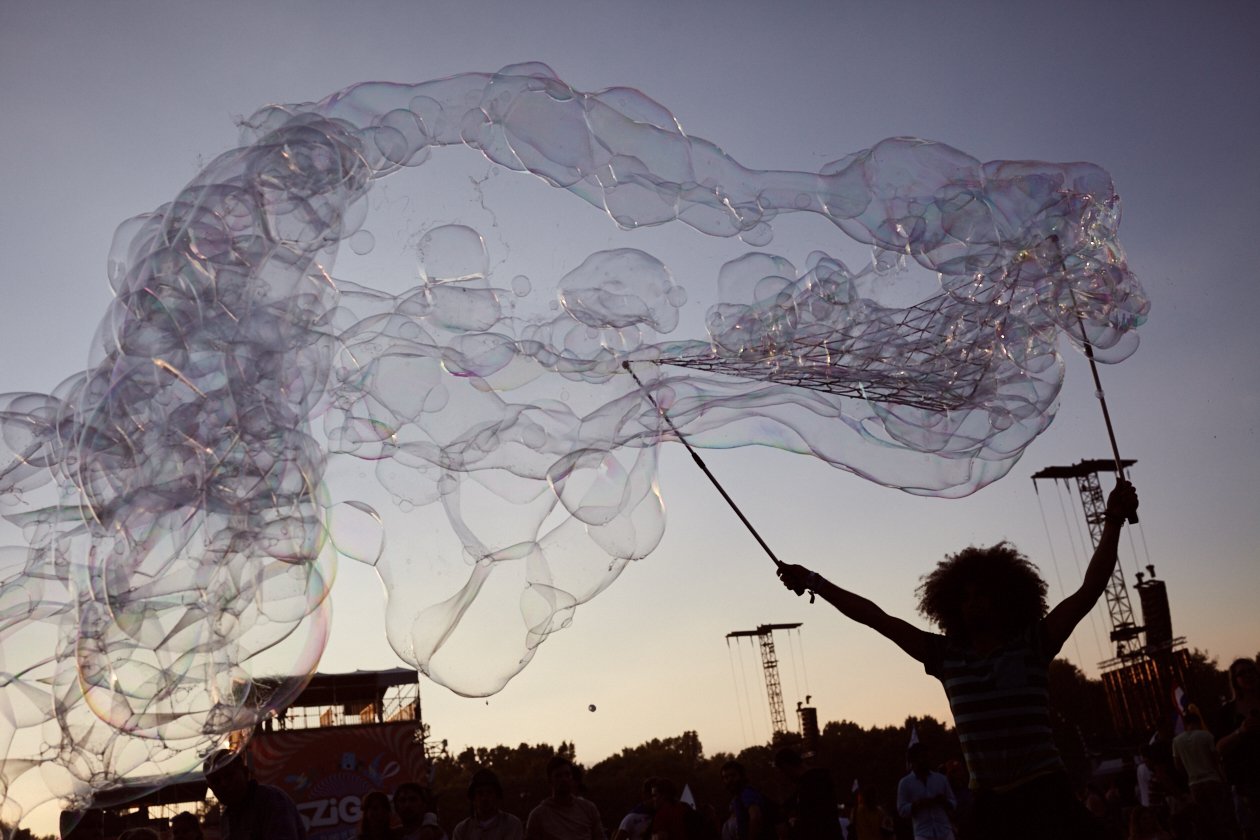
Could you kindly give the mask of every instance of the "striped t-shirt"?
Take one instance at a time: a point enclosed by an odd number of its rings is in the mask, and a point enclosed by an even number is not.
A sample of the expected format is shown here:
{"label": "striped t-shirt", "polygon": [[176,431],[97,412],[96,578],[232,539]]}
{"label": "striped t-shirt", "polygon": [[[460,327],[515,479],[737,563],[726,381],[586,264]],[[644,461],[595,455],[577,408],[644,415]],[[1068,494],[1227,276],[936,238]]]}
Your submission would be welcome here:
{"label": "striped t-shirt", "polygon": [[945,636],[933,634],[924,670],[943,682],[974,789],[1006,790],[1034,777],[1064,768],[1053,739],[1048,702],[1048,667],[1057,651],[1046,651],[1040,622],[1002,648],[984,657],[951,642]]}

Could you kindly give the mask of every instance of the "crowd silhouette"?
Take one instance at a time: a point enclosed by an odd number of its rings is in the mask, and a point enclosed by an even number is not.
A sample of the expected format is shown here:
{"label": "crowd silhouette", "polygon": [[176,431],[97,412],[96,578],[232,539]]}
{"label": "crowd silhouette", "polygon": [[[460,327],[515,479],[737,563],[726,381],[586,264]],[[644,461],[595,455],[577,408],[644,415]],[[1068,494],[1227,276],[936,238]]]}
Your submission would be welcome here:
{"label": "crowd silhouette", "polygon": [[[373,790],[360,797],[358,827],[335,836],[363,840],[809,840],[974,840],[987,836],[975,820],[976,785],[962,768],[963,748],[959,741],[953,754],[920,743],[914,731],[905,752],[905,774],[895,788],[880,789],[856,782],[842,791],[837,774],[796,745],[778,748],[769,764],[752,773],[737,759],[720,764],[721,792],[697,802],[689,780],[654,776],[641,780],[637,802],[623,815],[595,801],[585,785],[583,768],[564,753],[554,754],[534,770],[548,793],[533,803],[509,789],[491,767],[474,768],[458,809],[429,779],[405,780],[389,791]],[[1124,757],[1117,772],[1076,781],[1070,793],[1094,837],[1118,840],[1256,840],[1256,788],[1260,773],[1260,677],[1255,660],[1238,659],[1229,667],[1230,697],[1211,715],[1191,705],[1179,721],[1160,727],[1134,755]],[[219,840],[305,839],[310,835],[291,800],[280,789],[255,782],[240,755],[222,751],[206,759],[205,772],[214,800],[199,814],[183,810],[163,825],[136,826],[118,834],[119,840]]]}

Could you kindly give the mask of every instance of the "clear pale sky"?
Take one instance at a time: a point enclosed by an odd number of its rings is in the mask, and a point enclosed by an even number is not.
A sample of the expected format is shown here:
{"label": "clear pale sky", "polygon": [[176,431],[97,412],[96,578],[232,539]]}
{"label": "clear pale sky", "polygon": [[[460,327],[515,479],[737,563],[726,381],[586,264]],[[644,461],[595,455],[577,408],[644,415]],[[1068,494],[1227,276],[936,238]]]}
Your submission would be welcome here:
{"label": "clear pale sky", "polygon": [[[982,160],[1092,161],[1111,172],[1125,206],[1120,240],[1154,304],[1135,356],[1101,371],[1122,454],[1139,462],[1131,474],[1142,498],[1141,526],[1121,542],[1127,577],[1150,561],[1169,586],[1175,634],[1225,660],[1260,650],[1260,513],[1253,484],[1260,462],[1259,294],[1253,270],[1260,171],[1256,163],[1260,16],[1253,3],[789,3],[556,0],[545,2],[117,2],[0,4],[0,247],[6,258],[0,309],[0,392],[47,391],[86,363],[89,342],[109,299],[105,259],[116,224],[170,200],[207,160],[236,144],[235,120],[267,103],[314,100],[360,80],[415,82],[539,59],[579,90],[634,86],[671,109],[688,133],[712,140],[748,167],[811,169],[897,134],[944,141]],[[802,622],[803,666],[798,676],[786,635],[779,640],[788,709],[808,687],[822,719],[898,725],[910,714],[949,718],[940,686],[876,634],[780,589],[770,563],[677,446],[662,457],[660,482],[669,522],[664,541],[546,643],[526,670],[490,700],[467,700],[426,682],[423,713],[436,738],[464,745],[571,740],[588,763],[645,740],[697,729],[707,751],[737,750],[770,734],[757,660],[746,643],[738,660],[729,652],[724,635],[768,622]],[[1068,525],[1053,485],[1036,495],[1029,475],[1047,466],[1109,456],[1108,444],[1084,357],[1072,352],[1058,418],[1005,479],[962,501],[915,498],[783,452],[751,449],[706,453],[705,458],[781,558],[805,564],[915,622],[913,588],[937,559],[968,544],[1012,540],[1042,566],[1055,599],[1080,580],[1074,495]],[[321,671],[399,665],[383,636],[379,584],[370,569],[345,561],[334,590],[333,633]],[[391,183],[384,202],[406,202],[406,223],[426,227],[476,210],[473,192],[431,198]],[[507,242],[506,264],[533,254],[563,265],[599,246],[567,242],[557,218],[554,242]],[[1105,612],[1081,627],[1063,652],[1090,673],[1107,657]],[[815,246],[844,247],[837,232],[807,225],[773,245],[799,261]],[[576,219],[601,221],[595,210],[560,193]],[[513,201],[531,202],[531,184]]]}

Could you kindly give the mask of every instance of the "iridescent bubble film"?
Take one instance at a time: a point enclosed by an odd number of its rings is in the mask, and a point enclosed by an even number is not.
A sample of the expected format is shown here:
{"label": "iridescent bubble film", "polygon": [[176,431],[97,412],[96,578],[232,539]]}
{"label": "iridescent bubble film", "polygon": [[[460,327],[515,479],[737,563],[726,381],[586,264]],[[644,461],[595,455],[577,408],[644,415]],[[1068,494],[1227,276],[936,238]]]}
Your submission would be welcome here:
{"label": "iridescent bubble film", "polygon": [[[492,695],[528,663],[540,643],[660,541],[666,522],[656,475],[659,446],[681,433],[699,447],[764,445],[811,456],[884,485],[936,496],[963,496],[1003,476],[1053,417],[1064,371],[1057,344],[1088,339],[1104,362],[1131,354],[1149,305],[1118,244],[1119,202],[1108,174],[1090,163],[981,162],[940,143],[896,137],[812,171],[746,169],[710,141],[686,134],[669,110],[633,89],[577,92],[541,63],[417,84],[361,83],[318,102],[265,107],[244,122],[241,146],[218,157],[166,205],[120,225],[108,261],[114,299],[91,346],[90,366],[47,393],[0,395],[0,512],[22,542],[0,548],[0,746],[6,822],[51,795],[80,802],[125,780],[187,772],[232,730],[249,727],[290,700],[316,667],[328,629],[327,598],[339,556],[373,566],[385,585],[389,644],[405,660],[462,695]],[[524,275],[487,245],[489,231],[435,217],[415,237],[411,288],[389,293],[371,277],[338,274],[336,255],[371,256],[384,231],[367,229],[369,190],[394,171],[440,163],[451,146],[475,149],[490,163],[567,191],[628,231],[665,225],[739,244],[739,254],[682,283],[668,263],[637,246],[584,251],[562,233],[566,270],[553,276]],[[822,242],[798,264],[766,249],[788,214],[809,214],[872,250],[870,263],[852,270]],[[936,275],[934,291],[911,305],[894,306],[872,291],[910,265]],[[457,562],[437,562],[446,545],[456,545]]]}

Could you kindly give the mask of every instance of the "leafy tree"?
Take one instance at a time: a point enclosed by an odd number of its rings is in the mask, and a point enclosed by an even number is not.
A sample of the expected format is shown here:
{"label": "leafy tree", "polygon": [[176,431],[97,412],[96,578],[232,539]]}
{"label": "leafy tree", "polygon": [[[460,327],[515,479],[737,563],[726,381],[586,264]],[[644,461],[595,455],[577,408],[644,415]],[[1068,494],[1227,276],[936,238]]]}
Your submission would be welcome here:
{"label": "leafy tree", "polygon": [[1069,728],[1088,740],[1109,739],[1114,738],[1115,732],[1108,705],[1105,688],[1101,680],[1091,679],[1074,664],[1064,659],[1055,659],[1049,667],[1049,697],[1056,728]]}
{"label": "leafy tree", "polygon": [[469,814],[467,789],[473,773],[483,767],[492,769],[499,778],[504,790],[503,808],[524,820],[532,808],[550,792],[544,772],[547,762],[556,755],[563,755],[573,760],[576,748],[569,742],[562,742],[557,748],[548,744],[484,747],[468,747],[454,756],[444,755],[433,760],[433,788],[436,795],[438,814],[444,825],[453,825]]}
{"label": "leafy tree", "polygon": [[0,837],[5,837],[11,840],[57,840],[55,836],[51,835],[34,835],[30,829],[24,828],[11,829],[7,824],[0,823]]}
{"label": "leafy tree", "polygon": [[643,782],[650,777],[663,777],[672,780],[681,791],[684,785],[690,785],[694,793],[702,777],[707,777],[710,771],[704,759],[702,746],[696,731],[686,731],[680,735],[663,739],[653,739],[636,747],[628,747],[593,766],[585,778],[588,795],[597,802],[606,821],[612,826],[642,798],[641,791]]}
{"label": "leafy tree", "polygon": [[1219,666],[1217,658],[1198,648],[1192,648],[1186,656],[1182,668],[1183,688],[1192,702],[1197,704],[1208,719],[1229,695],[1229,686],[1228,673]]}

